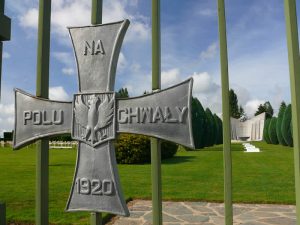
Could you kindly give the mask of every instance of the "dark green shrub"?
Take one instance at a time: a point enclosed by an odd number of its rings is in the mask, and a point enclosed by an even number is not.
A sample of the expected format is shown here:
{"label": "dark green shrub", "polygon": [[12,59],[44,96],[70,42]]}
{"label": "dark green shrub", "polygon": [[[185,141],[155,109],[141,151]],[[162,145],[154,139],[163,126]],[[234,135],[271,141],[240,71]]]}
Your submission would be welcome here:
{"label": "dark green shrub", "polygon": [[286,109],[284,113],[281,129],[283,137],[288,146],[293,146],[293,140],[292,133],[291,128],[292,130],[291,121],[292,117],[291,110],[291,104],[289,104]]}
{"label": "dark green shrub", "polygon": [[279,143],[280,144],[286,146],[287,144],[284,139],[281,128],[282,126],[282,124],[284,113],[286,109],[286,104],[283,102],[282,101],[279,111],[277,121],[276,128],[277,136]]}
{"label": "dark green shrub", "polygon": [[120,134],[117,140],[115,145],[116,151],[116,158],[118,163],[125,164],[133,164],[149,162],[151,161],[150,141],[148,137],[142,135]]}
{"label": "dark green shrub", "polygon": [[68,142],[73,140],[71,136],[71,134],[63,134],[63,135],[52,137],[51,136],[50,141],[63,141]]}
{"label": "dark green shrub", "polygon": [[268,118],[268,119],[265,120],[264,128],[263,133],[263,139],[266,143],[271,144],[271,140],[269,138],[269,126],[271,121],[272,120]]}
{"label": "dark green shrub", "polygon": [[166,141],[162,141],[161,146],[161,158],[164,159],[172,158],[176,153],[178,148],[178,145],[174,143]]}
{"label": "dark green shrub", "polygon": [[213,146],[214,145],[215,137],[215,132],[216,134],[215,127],[214,118],[212,113],[208,107],[205,112],[206,112],[207,120],[206,132],[204,133],[205,141],[205,147]]}
{"label": "dark green shrub", "polygon": [[4,142],[11,141],[13,140],[13,132],[4,132],[3,134],[3,138]]}
{"label": "dark green shrub", "polygon": [[222,121],[217,115],[216,119],[217,117],[218,129],[218,133],[216,141],[216,144],[223,144],[223,126]]}
{"label": "dark green shrub", "polygon": [[[142,135],[126,134],[120,134],[115,144],[116,152],[116,158],[118,163],[123,164],[135,164],[146,163],[151,162],[151,155],[150,138]],[[161,155],[162,159],[165,159],[173,157],[176,154],[178,146],[172,142],[162,141],[161,148]]]}
{"label": "dark green shrub", "polygon": [[219,135],[219,128],[220,130],[219,126],[217,117],[219,117],[215,114],[213,114],[214,122],[213,124],[215,133],[214,136],[214,144],[217,144],[217,140]]}
{"label": "dark green shrub", "polygon": [[273,117],[270,122],[269,127],[269,138],[272,144],[276,144],[280,143],[278,141],[276,127],[277,122],[277,118],[275,117]]}
{"label": "dark green shrub", "polygon": [[205,147],[205,143],[204,134],[206,127],[206,123],[207,117],[206,119],[206,114],[200,102],[197,98],[192,98],[192,120],[193,136],[195,147],[196,149],[200,149]]}
{"label": "dark green shrub", "polygon": [[216,133],[215,136],[214,144],[222,144],[223,142],[223,134],[222,121],[216,114],[212,115],[214,116],[215,128]]}

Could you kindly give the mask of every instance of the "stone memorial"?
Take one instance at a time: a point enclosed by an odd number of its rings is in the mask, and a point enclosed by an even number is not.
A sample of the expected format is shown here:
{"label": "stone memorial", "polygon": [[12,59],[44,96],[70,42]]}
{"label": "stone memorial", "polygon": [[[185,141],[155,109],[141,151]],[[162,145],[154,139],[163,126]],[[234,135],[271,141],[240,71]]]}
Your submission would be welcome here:
{"label": "stone memorial", "polygon": [[116,139],[118,133],[126,133],[141,134],[168,140],[194,149],[191,118],[191,97],[193,80],[189,79],[179,84],[161,91],[156,92],[138,97],[125,99],[117,99],[114,92],[115,75],[122,42],[129,24],[128,19],[120,22],[82,27],[71,27],[69,30],[73,45],[78,69],[79,92],[74,95],[72,102],[55,101],[36,97],[18,89],[15,90],[15,119],[14,148],[18,149],[41,138],[70,133],[73,139],[78,141],[78,154],[74,178],[66,210],[71,211],[107,212],[127,216],[129,212],[122,194],[117,168],[114,145],[112,141]]}

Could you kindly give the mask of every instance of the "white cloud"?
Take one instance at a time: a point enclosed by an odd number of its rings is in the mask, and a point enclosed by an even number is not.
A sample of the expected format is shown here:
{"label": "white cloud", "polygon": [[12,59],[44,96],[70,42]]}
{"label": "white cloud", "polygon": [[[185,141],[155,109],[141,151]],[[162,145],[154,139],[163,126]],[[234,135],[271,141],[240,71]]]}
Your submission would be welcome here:
{"label": "white cloud", "polygon": [[210,9],[206,8],[208,9],[203,9],[198,11],[198,15],[204,16],[206,17],[217,16],[217,11],[212,9]]}
{"label": "white cloud", "polygon": [[220,87],[220,86],[214,82],[213,78],[206,72],[202,72],[204,73],[194,73],[192,76],[194,80],[194,85],[193,92],[196,93],[205,93],[214,92],[221,88]]}
{"label": "white cloud", "polygon": [[118,68],[122,70],[123,69],[127,66],[127,61],[125,55],[121,52],[119,56],[118,64]]}
{"label": "white cloud", "polygon": [[54,87],[50,87],[49,90],[49,99],[62,101],[66,101],[70,99],[69,95],[67,93],[62,86],[58,86]]}
{"label": "white cloud", "polygon": [[67,75],[71,75],[75,74],[75,70],[72,68],[63,68],[62,71],[62,73]]}
{"label": "white cloud", "polygon": [[217,42],[212,43],[211,46],[210,44],[206,50],[200,53],[200,59],[203,60],[211,59],[215,57],[217,53],[218,47],[218,46]]}
{"label": "white cloud", "polygon": [[54,52],[53,54],[54,58],[58,60],[58,61],[64,65],[64,67],[62,69],[62,73],[67,75],[71,75],[75,74],[75,62],[74,58],[72,54],[68,52]]}
{"label": "white cloud", "polygon": [[174,85],[180,82],[181,80],[180,74],[180,70],[176,68],[166,71],[164,71],[161,73],[161,77],[162,87],[164,88],[169,86]]}
{"label": "white cloud", "polygon": [[8,59],[12,56],[7,52],[3,52],[3,56],[2,54],[3,59]]}
{"label": "white cloud", "polygon": [[[55,0],[53,3],[51,15],[52,27],[52,32],[59,37],[59,40],[64,43],[69,43],[67,27],[74,26],[79,26],[88,25],[92,22],[90,21],[91,13],[91,1],[81,0]],[[132,41],[145,40],[149,39],[150,35],[150,21],[144,17],[140,15],[130,14],[127,13],[125,8],[132,6],[136,7],[138,1],[118,0],[111,1],[105,1],[104,6],[104,12],[110,12],[103,14],[103,23],[119,21],[127,18],[131,20],[131,25],[129,28],[128,33],[126,37],[126,41]],[[19,17],[19,23],[22,27],[27,28],[31,28],[36,29],[38,25],[38,7],[28,3],[28,7],[27,10],[18,12],[22,14]]]}
{"label": "white cloud", "polygon": [[252,117],[255,113],[257,110],[259,105],[264,103],[265,101],[257,99],[254,99],[249,101],[245,104],[245,108],[244,109],[246,113],[249,116],[247,117]]}
{"label": "white cloud", "polygon": [[144,41],[150,39],[150,28],[149,24],[148,24],[138,21],[133,20],[130,27],[129,26],[128,33],[125,40],[127,41],[131,41],[133,42],[139,40]]}
{"label": "white cloud", "polygon": [[151,89],[151,77],[150,73],[145,75],[144,73],[139,73],[131,75],[127,80],[126,78],[126,83],[122,86],[127,88],[129,93],[130,97],[143,95],[142,94],[146,91],[150,91]]}
{"label": "white cloud", "polygon": [[38,9],[36,8],[30,8],[26,13],[20,16],[19,19],[19,23],[22,27],[27,28],[37,28],[38,24]]}

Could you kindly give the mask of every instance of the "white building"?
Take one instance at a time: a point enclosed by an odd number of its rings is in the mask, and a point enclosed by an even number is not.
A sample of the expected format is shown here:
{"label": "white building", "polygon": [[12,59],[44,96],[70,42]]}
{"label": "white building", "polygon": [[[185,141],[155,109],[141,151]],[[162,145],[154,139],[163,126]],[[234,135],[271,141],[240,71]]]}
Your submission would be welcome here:
{"label": "white building", "polygon": [[240,119],[231,118],[231,139],[234,140],[255,141],[259,141],[263,139],[263,134],[265,118],[265,113],[263,113],[258,115],[253,118],[243,121]]}

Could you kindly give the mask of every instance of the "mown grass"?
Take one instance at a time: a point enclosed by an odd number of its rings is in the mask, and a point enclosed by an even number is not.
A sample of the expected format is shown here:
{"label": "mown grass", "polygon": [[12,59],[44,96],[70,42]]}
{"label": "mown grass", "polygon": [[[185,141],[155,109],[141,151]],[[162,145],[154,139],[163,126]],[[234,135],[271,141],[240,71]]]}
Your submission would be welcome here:
{"label": "mown grass", "polygon": [[[233,172],[233,202],[258,203],[272,203],[295,204],[294,191],[293,154],[292,148],[272,145],[268,145],[262,142],[257,142],[253,144],[261,149],[262,153],[244,153],[241,144],[232,144]],[[179,151],[174,158],[162,162],[162,174],[163,198],[167,200],[216,201],[223,202],[223,160],[222,145],[198,151]],[[16,152],[9,148],[0,148],[0,201],[7,201],[7,217],[9,221],[18,221],[34,223],[35,191],[35,148],[25,148]],[[51,224],[88,224],[89,213],[65,213],[64,209],[67,201],[73,176],[76,157],[76,150],[50,150],[50,198],[49,207]],[[119,172],[124,193],[127,199],[134,198],[151,199],[151,169],[149,164],[143,165],[119,165]]]}

